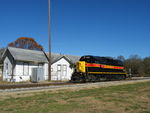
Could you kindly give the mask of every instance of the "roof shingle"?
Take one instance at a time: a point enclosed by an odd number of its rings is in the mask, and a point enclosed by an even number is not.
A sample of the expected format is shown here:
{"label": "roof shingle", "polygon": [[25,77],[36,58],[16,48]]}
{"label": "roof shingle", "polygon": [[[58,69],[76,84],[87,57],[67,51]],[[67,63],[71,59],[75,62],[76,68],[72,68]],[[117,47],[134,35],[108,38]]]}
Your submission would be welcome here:
{"label": "roof shingle", "polygon": [[31,50],[18,48],[8,47],[8,49],[15,60],[24,61],[39,62],[48,62],[48,60],[45,55],[43,51]]}

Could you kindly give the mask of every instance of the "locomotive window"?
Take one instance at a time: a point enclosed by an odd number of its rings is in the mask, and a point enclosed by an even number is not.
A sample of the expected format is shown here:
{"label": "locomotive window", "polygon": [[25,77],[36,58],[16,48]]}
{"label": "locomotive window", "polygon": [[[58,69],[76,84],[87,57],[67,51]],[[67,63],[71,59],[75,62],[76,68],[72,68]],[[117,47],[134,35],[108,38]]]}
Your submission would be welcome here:
{"label": "locomotive window", "polygon": [[84,56],[80,58],[80,61],[84,61],[88,63],[94,63],[94,59],[90,56]]}
{"label": "locomotive window", "polygon": [[93,63],[93,59],[88,58],[89,59],[84,60],[88,63]]}
{"label": "locomotive window", "polygon": [[86,58],[82,57],[81,56],[80,61],[85,61],[85,59]]}

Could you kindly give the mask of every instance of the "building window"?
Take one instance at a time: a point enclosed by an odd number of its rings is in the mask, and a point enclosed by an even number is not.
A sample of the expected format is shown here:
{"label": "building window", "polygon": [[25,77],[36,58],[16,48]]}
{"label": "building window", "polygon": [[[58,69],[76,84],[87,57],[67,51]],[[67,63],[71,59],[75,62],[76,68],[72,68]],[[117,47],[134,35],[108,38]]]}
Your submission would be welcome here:
{"label": "building window", "polygon": [[61,71],[61,65],[59,63],[57,66],[57,71]]}
{"label": "building window", "polygon": [[63,71],[66,71],[67,70],[67,66],[65,65],[63,65]]}
{"label": "building window", "polygon": [[23,75],[29,75],[29,63],[23,63]]}

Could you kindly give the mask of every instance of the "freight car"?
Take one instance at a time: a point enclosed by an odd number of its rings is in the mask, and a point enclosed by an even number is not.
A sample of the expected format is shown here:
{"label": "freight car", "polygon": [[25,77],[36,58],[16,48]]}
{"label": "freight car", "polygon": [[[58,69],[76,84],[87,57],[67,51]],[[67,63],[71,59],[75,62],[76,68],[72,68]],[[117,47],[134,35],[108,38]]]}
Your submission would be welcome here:
{"label": "freight car", "polygon": [[87,55],[89,56],[82,56],[78,62],[76,64],[76,68],[73,74],[72,73],[71,81],[76,82],[95,82],[103,80],[117,80],[126,79],[126,76],[127,74],[124,67],[123,66],[123,62],[119,60],[111,59],[113,58],[103,57],[93,56]]}

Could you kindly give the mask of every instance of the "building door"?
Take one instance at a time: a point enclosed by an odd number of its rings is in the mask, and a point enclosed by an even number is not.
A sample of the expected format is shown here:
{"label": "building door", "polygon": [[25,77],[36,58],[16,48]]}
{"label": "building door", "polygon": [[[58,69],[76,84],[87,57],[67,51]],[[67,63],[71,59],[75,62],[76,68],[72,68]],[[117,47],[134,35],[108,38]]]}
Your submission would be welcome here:
{"label": "building door", "polygon": [[65,80],[67,75],[67,65],[63,64],[64,65],[58,64],[57,67],[57,80]]}
{"label": "building door", "polygon": [[65,80],[67,75],[67,66],[66,65],[62,65],[62,79]]}
{"label": "building door", "polygon": [[61,65],[59,63],[57,66],[57,80],[61,80]]}

